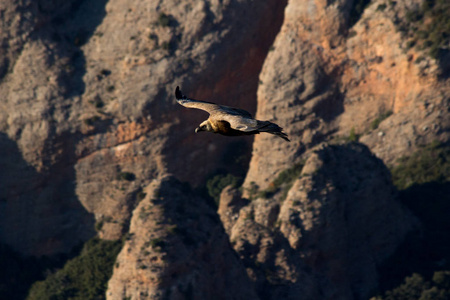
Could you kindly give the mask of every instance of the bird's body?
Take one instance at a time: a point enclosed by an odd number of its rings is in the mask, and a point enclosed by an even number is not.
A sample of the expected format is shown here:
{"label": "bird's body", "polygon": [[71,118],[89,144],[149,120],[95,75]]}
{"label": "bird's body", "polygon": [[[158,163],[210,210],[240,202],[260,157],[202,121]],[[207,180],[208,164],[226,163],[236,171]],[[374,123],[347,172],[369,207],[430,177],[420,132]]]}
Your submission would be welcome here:
{"label": "bird's body", "polygon": [[242,109],[220,105],[209,102],[190,99],[183,95],[177,86],[175,93],[176,99],[179,104],[189,108],[194,108],[206,111],[210,114],[209,118],[203,122],[196,128],[195,132],[206,131],[217,133],[227,136],[237,136],[258,134],[261,132],[265,132],[273,134],[287,141],[289,141],[287,134],[282,131],[283,129],[276,124],[269,121],[262,121],[252,118],[251,114]]}

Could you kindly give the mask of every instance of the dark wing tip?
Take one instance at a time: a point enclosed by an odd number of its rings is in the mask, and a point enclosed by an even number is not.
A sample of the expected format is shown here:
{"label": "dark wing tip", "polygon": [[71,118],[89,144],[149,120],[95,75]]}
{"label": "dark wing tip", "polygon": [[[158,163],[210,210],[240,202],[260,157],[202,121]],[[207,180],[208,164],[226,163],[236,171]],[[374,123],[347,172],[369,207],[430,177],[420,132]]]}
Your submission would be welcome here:
{"label": "dark wing tip", "polygon": [[281,133],[276,135],[280,137],[283,139],[288,142],[290,142],[290,140],[287,135],[287,134],[283,132],[279,132]]}
{"label": "dark wing tip", "polygon": [[175,91],[175,95],[177,100],[180,99],[186,98],[185,97],[182,93],[179,88],[179,86],[177,86]]}

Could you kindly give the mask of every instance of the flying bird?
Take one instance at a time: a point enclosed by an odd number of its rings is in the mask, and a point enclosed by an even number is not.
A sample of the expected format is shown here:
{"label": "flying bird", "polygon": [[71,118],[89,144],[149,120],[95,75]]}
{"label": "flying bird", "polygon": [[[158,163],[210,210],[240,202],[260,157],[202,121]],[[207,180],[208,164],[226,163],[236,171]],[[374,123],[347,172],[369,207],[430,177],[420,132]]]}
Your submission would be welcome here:
{"label": "flying bird", "polygon": [[277,136],[289,142],[287,134],[283,132],[282,128],[276,124],[269,121],[262,121],[254,119],[249,112],[242,109],[220,105],[210,102],[191,99],[182,94],[182,93],[177,85],[175,92],[175,95],[178,103],[183,106],[189,108],[193,108],[203,110],[210,114],[209,118],[201,123],[195,130],[195,132],[206,131],[221,134],[227,136],[235,136],[259,134],[261,132],[266,132]]}

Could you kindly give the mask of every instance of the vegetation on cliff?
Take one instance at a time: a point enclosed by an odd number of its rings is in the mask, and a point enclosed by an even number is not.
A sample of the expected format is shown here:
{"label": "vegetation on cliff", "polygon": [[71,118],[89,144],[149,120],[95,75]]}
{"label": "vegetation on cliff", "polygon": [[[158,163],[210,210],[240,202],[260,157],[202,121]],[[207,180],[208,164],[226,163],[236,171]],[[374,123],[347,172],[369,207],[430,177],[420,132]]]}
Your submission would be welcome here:
{"label": "vegetation on cliff", "polygon": [[399,159],[399,164],[392,169],[392,176],[394,184],[401,190],[405,190],[413,185],[422,184],[432,182],[442,183],[450,181],[450,147],[442,145],[438,142],[433,142],[432,144],[424,146],[418,151],[414,153],[410,156],[406,156]]}
{"label": "vegetation on cliff", "polygon": [[386,292],[385,297],[378,296],[372,300],[398,300],[402,299],[435,300],[443,300],[450,299],[450,271],[438,271],[440,272],[435,272],[431,280],[425,280],[425,278],[419,274],[415,273],[410,276],[405,278],[404,282],[399,286],[390,291]]}
{"label": "vegetation on cliff", "polygon": [[41,300],[50,299],[54,300],[73,299],[87,300],[92,299],[104,299],[108,281],[111,277],[114,264],[122,245],[122,241],[106,241],[96,237],[86,242],[80,255],[68,261],[62,269],[47,276],[45,280],[34,283],[27,298],[29,300]]}
{"label": "vegetation on cliff", "polygon": [[206,182],[206,186],[209,196],[213,198],[217,206],[219,205],[221,191],[226,187],[230,185],[234,187],[237,187],[241,182],[242,184],[242,178],[233,175],[228,173],[229,174],[218,174],[214,176]]}
{"label": "vegetation on cliff", "polygon": [[402,26],[404,31],[407,32],[410,39],[408,43],[408,47],[412,47],[415,46],[418,51],[424,50],[429,56],[435,59],[441,59],[443,51],[449,51],[448,46],[450,42],[450,21],[449,17],[450,11],[450,3],[446,0],[425,0],[420,8],[408,11],[406,15],[406,23]]}
{"label": "vegetation on cliff", "polygon": [[390,259],[381,268],[382,278],[380,284],[381,289],[386,291],[383,296],[379,296],[375,299],[391,300],[396,299],[449,299],[450,293],[450,241],[449,237],[450,227],[450,197],[450,146],[435,142],[408,156],[403,157],[398,165],[391,169],[393,181],[399,190],[399,197],[402,203],[409,208],[420,221],[422,225],[421,231],[412,233],[404,242]]}

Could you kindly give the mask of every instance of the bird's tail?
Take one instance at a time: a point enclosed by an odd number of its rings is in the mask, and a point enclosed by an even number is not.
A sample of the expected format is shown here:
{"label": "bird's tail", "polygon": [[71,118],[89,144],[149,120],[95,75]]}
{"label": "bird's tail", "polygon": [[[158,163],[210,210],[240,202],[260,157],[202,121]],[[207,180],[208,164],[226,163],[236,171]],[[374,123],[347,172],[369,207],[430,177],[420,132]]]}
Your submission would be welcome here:
{"label": "bird's tail", "polygon": [[258,131],[262,132],[266,132],[277,136],[289,142],[291,142],[290,141],[287,134],[283,132],[283,128],[282,128],[276,124],[273,123],[269,121],[258,121]]}

